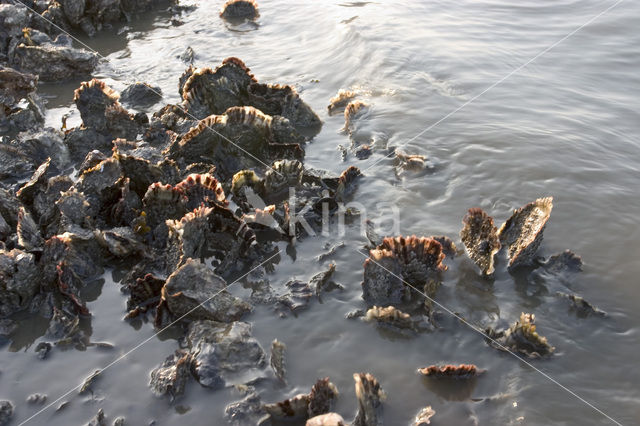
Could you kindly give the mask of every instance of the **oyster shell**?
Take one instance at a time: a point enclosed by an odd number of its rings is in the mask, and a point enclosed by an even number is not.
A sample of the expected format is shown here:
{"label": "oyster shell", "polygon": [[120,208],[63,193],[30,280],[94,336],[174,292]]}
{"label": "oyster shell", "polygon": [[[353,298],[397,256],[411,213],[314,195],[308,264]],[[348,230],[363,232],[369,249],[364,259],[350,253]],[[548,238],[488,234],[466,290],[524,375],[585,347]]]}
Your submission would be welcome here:
{"label": "oyster shell", "polygon": [[150,386],[155,395],[159,396],[168,395],[173,399],[181,396],[184,392],[186,384],[191,376],[192,365],[194,361],[192,355],[182,350],[178,350],[176,353],[170,356],[164,361],[162,365],[158,367],[151,372]]}
{"label": "oyster shell", "polygon": [[403,329],[416,330],[416,324],[409,314],[401,311],[392,306],[384,307],[373,306],[365,313],[364,320],[368,322],[375,322],[397,328],[401,330]]}
{"label": "oyster shell", "polygon": [[437,413],[430,406],[421,409],[414,420],[412,426],[423,426],[431,424],[430,419]]}
{"label": "oyster shell", "polygon": [[188,163],[201,162],[214,162],[218,167],[218,174],[225,179],[231,178],[238,171],[255,167],[261,167],[274,157],[296,159],[302,159],[304,153],[299,144],[304,141],[287,120],[279,116],[271,117],[252,107],[231,107],[221,115],[212,115],[204,119],[170,147],[170,157],[176,160],[181,160]]}
{"label": "oyster shell", "polygon": [[348,424],[344,420],[339,414],[335,413],[327,413],[311,418],[307,421],[305,426],[345,426]]}
{"label": "oyster shell", "polygon": [[370,251],[369,257],[364,264],[363,299],[371,305],[394,305],[406,300],[410,295],[410,288],[405,282],[413,286],[423,286],[436,276],[438,272],[446,270],[446,266],[442,262],[445,257],[440,243],[432,238],[411,236],[407,237],[384,238],[382,244]]}
{"label": "oyster shell", "polygon": [[220,12],[220,16],[226,19],[234,20],[241,19],[255,19],[259,17],[258,8],[258,3],[254,0],[228,0],[223,6]]}
{"label": "oyster shell", "polygon": [[251,307],[245,302],[231,295],[225,290],[226,282],[205,265],[197,261],[190,259],[168,277],[162,289],[162,300],[168,310],[178,319],[197,320],[206,319],[224,322],[229,322],[237,320],[250,311]]}
{"label": "oyster shell", "polygon": [[0,250],[0,317],[6,317],[18,311],[26,308],[38,290],[40,281],[40,272],[36,264],[34,255],[17,249],[9,251]]}
{"label": "oyster shell", "polygon": [[344,132],[350,135],[355,131],[356,127],[356,122],[360,119],[367,114],[370,108],[369,105],[361,101],[356,100],[356,101],[349,102],[345,109],[344,113],[345,123],[343,129]]}
{"label": "oyster shell", "polygon": [[357,95],[354,91],[344,89],[340,89],[336,95],[330,99],[328,107],[327,107],[329,115],[333,115],[334,113],[338,113],[343,112],[345,108],[350,102],[354,100]]}
{"label": "oyster shell", "polygon": [[536,330],[534,314],[530,314],[522,313],[519,319],[507,329],[502,331],[496,331],[491,328],[486,329],[486,333],[492,340],[488,341],[489,345],[497,349],[505,351],[505,349],[522,354],[530,358],[537,358],[550,355],[555,351],[554,347],[550,345],[545,337],[539,335]]}
{"label": "oyster shell", "polygon": [[338,395],[338,391],[335,385],[327,377],[319,380],[312,386],[310,394],[299,394],[291,398],[284,401],[272,404],[265,404],[264,408],[272,420],[278,420],[282,419],[291,420],[306,420],[329,412],[334,401]]}
{"label": "oyster shell", "polygon": [[464,227],[460,232],[461,239],[465,246],[467,254],[480,268],[484,275],[490,275],[494,273],[494,255],[499,252],[501,245],[497,233],[497,229],[492,218],[480,208],[471,208],[465,216],[463,220]]}
{"label": "oyster shell", "polygon": [[427,377],[438,378],[467,379],[475,377],[484,371],[479,369],[473,364],[461,364],[459,365],[430,365],[430,366],[418,369],[421,374]]}
{"label": "oyster shell", "polygon": [[375,377],[368,373],[357,373],[353,375],[355,382],[355,391],[358,402],[358,411],[354,420],[351,426],[382,426],[383,422],[382,415],[382,404],[386,397],[385,393]]}
{"label": "oyster shell", "polygon": [[547,197],[538,199],[514,211],[513,215],[502,225],[498,232],[498,235],[503,246],[507,247],[510,268],[531,263],[543,238],[543,232],[552,210],[553,197]]}
{"label": "oyster shell", "polygon": [[276,339],[272,343],[271,347],[271,351],[270,364],[272,368],[276,375],[281,381],[286,382],[285,379],[286,370],[285,365],[285,355],[286,345]]}

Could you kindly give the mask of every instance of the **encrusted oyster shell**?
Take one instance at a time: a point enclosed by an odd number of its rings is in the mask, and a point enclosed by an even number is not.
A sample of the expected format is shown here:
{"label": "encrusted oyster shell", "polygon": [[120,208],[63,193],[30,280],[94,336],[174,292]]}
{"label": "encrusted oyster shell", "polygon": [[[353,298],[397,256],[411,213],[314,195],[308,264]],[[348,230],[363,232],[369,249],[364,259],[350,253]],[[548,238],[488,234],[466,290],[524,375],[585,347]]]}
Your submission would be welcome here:
{"label": "encrusted oyster shell", "polygon": [[497,233],[497,229],[492,218],[480,208],[471,208],[465,216],[463,220],[464,227],[460,232],[461,239],[465,246],[467,254],[480,268],[484,275],[491,275],[494,271],[494,255],[499,252],[501,245]]}
{"label": "encrusted oyster shell", "polygon": [[355,382],[355,391],[358,403],[358,411],[354,420],[351,426],[382,426],[383,422],[382,415],[382,402],[386,399],[386,395],[381,386],[375,377],[368,373],[357,373],[353,375]]}
{"label": "encrusted oyster shell", "polygon": [[532,262],[543,238],[543,232],[553,207],[553,197],[547,197],[538,199],[514,211],[513,215],[502,225],[498,232],[498,235],[503,246],[507,246],[507,252],[510,268],[520,265],[528,264]]}
{"label": "encrusted oyster shell", "polygon": [[507,329],[502,331],[496,331],[491,328],[486,330],[487,335],[492,339],[488,341],[491,346],[500,350],[508,350],[522,354],[531,358],[537,358],[550,355],[555,351],[555,348],[549,344],[546,338],[537,333],[534,314],[530,314],[522,313],[519,319]]}

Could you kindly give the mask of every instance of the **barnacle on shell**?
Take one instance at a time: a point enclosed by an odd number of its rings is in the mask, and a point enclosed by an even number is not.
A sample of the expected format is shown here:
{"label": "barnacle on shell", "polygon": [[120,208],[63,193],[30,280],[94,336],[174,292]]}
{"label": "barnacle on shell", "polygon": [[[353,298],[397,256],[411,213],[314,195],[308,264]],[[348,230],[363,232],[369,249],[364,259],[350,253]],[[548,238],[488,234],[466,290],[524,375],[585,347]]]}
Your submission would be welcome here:
{"label": "barnacle on shell", "polygon": [[223,6],[220,12],[220,16],[226,19],[240,19],[244,18],[249,19],[256,19],[259,15],[257,2],[254,0],[228,0]]}
{"label": "barnacle on shell", "polygon": [[427,377],[440,378],[469,379],[468,378],[474,377],[483,372],[483,370],[478,369],[474,364],[460,364],[458,365],[431,365],[427,367],[421,368],[418,371],[423,375]]}
{"label": "barnacle on shell", "polygon": [[494,272],[494,255],[499,252],[501,245],[497,233],[497,229],[494,224],[493,218],[488,215],[481,208],[471,208],[465,216],[463,220],[464,227],[460,232],[461,239],[465,246],[467,254],[481,269],[483,274],[490,275]]}
{"label": "barnacle on shell", "polygon": [[510,268],[520,265],[531,263],[543,238],[543,231],[550,216],[553,205],[553,197],[547,197],[545,198],[540,198],[514,211],[513,215],[502,225],[498,232],[498,235],[503,246],[507,247]]}

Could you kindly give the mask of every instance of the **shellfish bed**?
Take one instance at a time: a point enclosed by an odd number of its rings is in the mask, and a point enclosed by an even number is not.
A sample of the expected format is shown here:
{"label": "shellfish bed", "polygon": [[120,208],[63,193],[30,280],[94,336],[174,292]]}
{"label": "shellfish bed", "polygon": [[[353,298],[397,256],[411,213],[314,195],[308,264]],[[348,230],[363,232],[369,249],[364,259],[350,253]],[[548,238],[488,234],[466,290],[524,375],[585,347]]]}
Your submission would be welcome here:
{"label": "shellfish bed", "polygon": [[[552,49],[546,49],[597,14],[599,6],[587,13],[560,5],[495,6],[483,1],[448,5],[402,1],[393,7],[372,2],[196,1],[187,0],[53,1],[0,0],[0,383],[0,424],[105,424],[357,425],[638,423],[639,379],[630,354],[638,350],[636,272],[638,199],[634,144],[640,133],[632,112],[639,109],[638,59],[628,54],[640,41],[636,28],[640,7],[634,3],[609,10],[595,20],[609,29],[604,36],[594,21]],[[513,69],[544,50],[532,66]],[[603,69],[616,56],[626,59]],[[588,56],[570,53],[588,48]]]}

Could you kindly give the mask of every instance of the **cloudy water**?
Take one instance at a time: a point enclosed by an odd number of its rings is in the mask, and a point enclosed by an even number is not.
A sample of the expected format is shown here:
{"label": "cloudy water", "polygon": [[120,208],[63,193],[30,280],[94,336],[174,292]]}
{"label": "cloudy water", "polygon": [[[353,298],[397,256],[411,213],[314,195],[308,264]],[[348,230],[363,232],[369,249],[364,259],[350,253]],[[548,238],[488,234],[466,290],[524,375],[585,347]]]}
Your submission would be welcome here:
{"label": "cloudy water", "polygon": [[[458,243],[462,217],[470,207],[482,207],[500,224],[517,208],[539,197],[554,196],[554,207],[540,252],[544,257],[570,249],[582,257],[585,269],[570,282],[527,283],[527,271],[510,275],[501,256],[494,279],[482,278],[466,256],[445,260],[449,267],[435,300],[479,326],[511,324],[522,312],[535,313],[539,332],[557,349],[551,358],[531,361],[532,366],[486,345],[483,336],[439,308],[439,329],[402,339],[362,321],[344,319],[347,313],[363,307],[361,284],[366,240],[355,220],[342,235],[337,231],[299,241],[293,250],[282,244],[270,282],[278,290],[292,277],[307,279],[336,262],[335,280],[345,286],[345,291],[329,293],[296,316],[281,318],[269,307],[258,307],[246,318],[265,351],[275,337],[287,345],[287,386],[259,385],[263,402],[275,402],[308,390],[318,377],[329,376],[341,393],[335,410],[350,420],[357,410],[352,373],[363,371],[374,373],[388,395],[384,407],[385,425],[406,425],[424,405],[436,410],[433,425],[512,424],[543,425],[590,425],[615,424],[584,401],[622,424],[640,424],[640,371],[636,365],[640,342],[640,293],[638,288],[640,245],[640,2],[625,1],[566,38],[615,2],[588,0],[494,0],[363,2],[261,0],[259,20],[234,26],[218,18],[219,1],[206,0],[183,12],[173,24],[169,12],[150,13],[133,22],[84,41],[108,58],[94,74],[119,91],[138,79],[160,87],[165,98],[148,113],[167,103],[179,103],[178,79],[187,65],[181,58],[188,46],[194,50],[194,65],[216,67],[225,57],[239,56],[261,82],[293,84],[324,122],[322,130],[306,147],[305,165],[337,173],[354,164],[365,174],[352,198],[372,221],[381,222],[397,207],[401,235],[449,235]],[[85,424],[101,407],[110,420],[123,415],[129,424],[224,424],[224,406],[243,397],[234,389],[211,391],[191,381],[184,397],[175,403],[153,396],[148,386],[150,372],[179,347],[174,334],[156,336],[152,323],[126,323],[126,298],[115,281],[122,273],[111,271],[85,291],[92,318],[84,324],[94,342],[110,342],[112,349],[94,346],[83,351],[54,349],[47,360],[39,360],[35,349],[48,325],[31,320],[22,324],[18,334],[0,352],[0,398],[14,401],[16,425],[44,407],[25,403],[28,394],[45,393],[50,403],[141,342],[149,340],[103,373],[91,393],[80,395],[76,389],[27,424]],[[359,135],[374,144],[374,154],[363,160],[356,159],[347,136],[340,132],[344,117],[326,113],[329,100],[341,88],[355,90],[371,107]],[[469,401],[455,401],[417,375],[417,368],[440,363],[473,363],[487,371],[474,384]],[[43,85],[39,92],[48,98],[48,124],[57,127],[66,113],[72,126],[81,122],[71,99],[79,81],[61,85]],[[400,147],[405,153],[426,155],[432,168],[428,173],[396,173],[386,147]],[[556,291],[576,293],[608,313],[607,317],[578,318]],[[340,242],[345,244],[321,262],[317,256]],[[230,288],[236,295],[250,296],[241,281]],[[525,67],[520,67],[561,40]]]}

